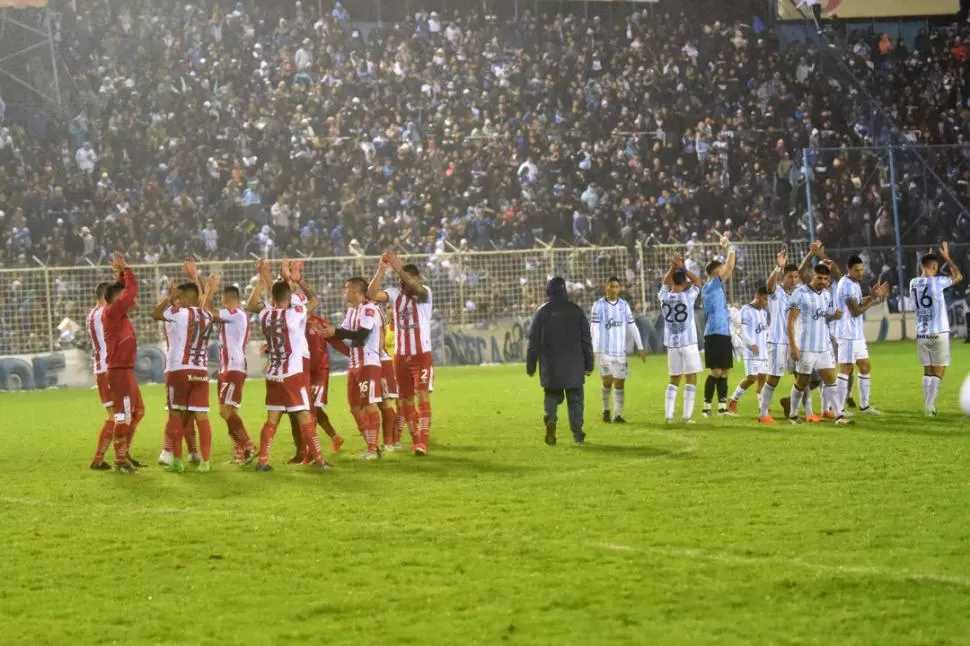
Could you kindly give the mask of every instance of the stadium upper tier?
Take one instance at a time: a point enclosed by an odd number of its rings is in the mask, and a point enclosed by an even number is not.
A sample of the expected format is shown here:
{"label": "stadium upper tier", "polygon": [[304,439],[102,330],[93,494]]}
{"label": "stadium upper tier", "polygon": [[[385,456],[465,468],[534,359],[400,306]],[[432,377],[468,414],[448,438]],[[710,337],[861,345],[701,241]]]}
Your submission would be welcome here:
{"label": "stadium upper tier", "polygon": [[[532,247],[537,239],[580,245],[684,241],[713,228],[751,239],[805,238],[806,177],[801,149],[879,143],[865,103],[821,70],[819,54],[799,45],[784,51],[760,20],[725,23],[645,11],[614,19],[524,15],[515,25],[473,14],[420,14],[404,23],[366,32],[339,4],[318,17],[312,2],[283,17],[241,4],[228,13],[167,0],[124,3],[113,15],[106,2],[63,13],[55,35],[59,56],[70,69],[74,118],[63,124],[40,114],[16,114],[11,104],[0,138],[0,264],[101,262],[111,250],[122,249],[135,262],[172,261],[191,253],[207,258],[374,253],[388,247],[427,253],[446,242],[481,250]],[[967,94],[961,68],[967,55],[962,33],[940,30],[921,35],[913,48],[864,34],[842,48],[854,71],[916,140],[935,144],[962,143],[960,99]],[[847,152],[813,154],[809,173],[819,238],[844,246],[892,243],[888,161],[884,157]],[[957,229],[970,237],[970,222],[943,207],[926,219],[940,186],[925,183],[926,168],[905,159],[899,169],[903,226],[914,244]],[[961,199],[968,185],[960,150],[933,155],[931,163]]]}

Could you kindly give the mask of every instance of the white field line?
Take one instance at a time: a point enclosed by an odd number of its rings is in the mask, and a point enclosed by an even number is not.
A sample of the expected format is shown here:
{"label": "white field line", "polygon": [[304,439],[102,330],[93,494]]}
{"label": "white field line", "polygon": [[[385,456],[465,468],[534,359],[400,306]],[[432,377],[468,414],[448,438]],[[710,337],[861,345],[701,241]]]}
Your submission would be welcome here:
{"label": "white field line", "polygon": [[970,577],[940,573],[915,571],[876,566],[860,565],[833,565],[810,562],[799,557],[789,558],[777,557],[745,556],[724,552],[715,552],[689,548],[665,547],[647,547],[643,548],[613,543],[594,543],[593,546],[607,551],[645,554],[708,562],[760,567],[771,566],[805,569],[820,574],[826,574],[834,576],[857,576],[886,579],[906,582],[919,581],[945,584],[970,589]]}

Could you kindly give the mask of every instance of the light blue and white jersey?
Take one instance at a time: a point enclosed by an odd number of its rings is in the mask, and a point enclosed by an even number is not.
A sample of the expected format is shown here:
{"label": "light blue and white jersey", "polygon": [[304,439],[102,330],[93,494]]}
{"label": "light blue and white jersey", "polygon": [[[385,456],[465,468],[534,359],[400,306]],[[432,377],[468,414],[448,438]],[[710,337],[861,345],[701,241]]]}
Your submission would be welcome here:
{"label": "light blue and white jersey", "polygon": [[940,334],[948,334],[950,330],[947,308],[943,292],[953,284],[952,278],[948,276],[935,276],[931,277],[918,277],[911,280],[910,285],[910,296],[914,303],[916,315],[915,329],[917,336],[930,336]]}
{"label": "light blue and white jersey", "polygon": [[[829,301],[833,310],[837,307],[838,300],[837,296],[838,292],[838,282],[830,284],[828,291],[829,293]],[[828,326],[830,336],[836,339],[839,338],[839,320],[833,320],[828,322],[827,326]]]}
{"label": "light blue and white jersey", "polygon": [[594,344],[593,351],[606,356],[617,357],[625,357],[627,353],[627,326],[634,323],[634,316],[628,303],[621,298],[614,302],[609,301],[604,297],[596,301],[592,307],[590,319],[592,329],[591,334]]}
{"label": "light blue and white jersey", "polygon": [[769,295],[769,310],[768,314],[769,320],[768,342],[776,344],[783,344],[787,345],[789,342],[787,334],[787,316],[790,308],[792,295],[783,288],[780,284],[776,284],[774,293]]}
{"label": "light blue and white jersey", "polygon": [[837,339],[854,340],[864,340],[864,315],[853,316],[846,303],[848,300],[854,301],[857,306],[861,306],[863,300],[861,284],[846,275],[838,282],[835,308],[842,312],[842,317],[837,321],[838,325]]}
{"label": "light blue and white jersey", "polygon": [[827,323],[827,317],[832,311],[831,294],[830,290],[817,291],[806,285],[802,285],[792,294],[791,308],[799,311],[798,320],[801,324],[801,330],[798,334],[798,342],[799,350],[803,352],[815,352],[820,353],[832,351],[831,339]]}
{"label": "light blue and white jersey", "polygon": [[664,321],[664,345],[668,348],[680,348],[698,345],[697,329],[695,324],[694,307],[701,291],[692,284],[687,290],[680,292],[674,292],[668,286],[663,286],[658,294],[661,305],[661,311]]}
{"label": "light blue and white jersey", "polygon": [[[757,308],[750,304],[746,304],[741,309],[741,318],[744,341],[744,356],[750,359],[767,360],[768,325],[768,314],[766,310]],[[756,345],[758,349],[757,355],[751,351],[751,345]]]}
{"label": "light blue and white jersey", "polygon": [[720,277],[715,277],[703,285],[703,304],[705,312],[705,323],[704,336],[719,335],[730,336],[730,329],[727,303],[724,284]]}

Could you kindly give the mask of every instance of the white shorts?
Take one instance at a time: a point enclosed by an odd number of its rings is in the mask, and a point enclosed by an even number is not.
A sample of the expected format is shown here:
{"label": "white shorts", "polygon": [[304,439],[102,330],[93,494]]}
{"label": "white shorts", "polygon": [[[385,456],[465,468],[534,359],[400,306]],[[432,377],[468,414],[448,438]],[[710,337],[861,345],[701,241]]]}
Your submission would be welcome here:
{"label": "white shorts", "polygon": [[923,366],[949,366],[950,362],[950,339],[948,331],[937,335],[922,336],[918,336],[917,341],[918,355]]}
{"label": "white shorts", "polygon": [[678,376],[698,373],[702,371],[702,364],[699,349],[696,343],[685,347],[668,348],[667,354],[668,362],[668,374],[671,376]]}
{"label": "white shorts", "polygon": [[611,377],[615,379],[626,380],[628,376],[628,361],[626,356],[618,357],[608,356],[600,354],[599,359],[600,373],[601,377]]}
{"label": "white shorts", "polygon": [[767,347],[768,353],[768,370],[767,374],[774,377],[782,377],[794,371],[794,364],[791,359],[789,347],[788,343],[768,343]]}
{"label": "white shorts", "polygon": [[831,351],[819,352],[801,351],[800,358],[796,363],[795,370],[797,374],[806,374],[810,375],[813,371],[830,370],[835,368],[835,361]]}
{"label": "white shorts", "polygon": [[764,374],[767,374],[768,368],[768,361],[765,359],[760,359],[745,357],[743,361],[745,366],[746,376],[756,376]]}
{"label": "white shorts", "polygon": [[839,339],[837,352],[839,364],[855,364],[857,361],[869,358],[867,343],[865,339]]}

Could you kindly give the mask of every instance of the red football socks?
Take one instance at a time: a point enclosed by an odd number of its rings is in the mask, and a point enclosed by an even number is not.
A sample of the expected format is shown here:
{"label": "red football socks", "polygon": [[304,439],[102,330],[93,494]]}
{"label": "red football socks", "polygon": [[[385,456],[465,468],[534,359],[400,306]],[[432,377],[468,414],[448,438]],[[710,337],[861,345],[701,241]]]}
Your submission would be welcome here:
{"label": "red football socks", "polygon": [[276,425],[266,422],[261,429],[260,439],[259,460],[259,465],[265,465],[267,464],[272,445],[277,429]]}
{"label": "red football socks", "polygon": [[336,436],[336,432],[326,413],[321,409],[319,409],[316,414],[316,422],[331,439]]}
{"label": "red football socks", "polygon": [[418,423],[420,435],[420,443],[427,445],[431,423],[431,406],[429,401],[421,401],[418,406],[418,414],[419,418]]}
{"label": "red football socks", "polygon": [[177,412],[170,414],[165,427],[165,448],[173,453],[174,458],[178,459],[182,459],[182,438],[184,425]]}
{"label": "red football socks", "polygon": [[384,445],[389,445],[394,443],[394,429],[397,415],[395,410],[389,406],[380,408],[381,412],[383,439]]}
{"label": "red football socks", "polygon": [[99,435],[96,451],[93,462],[99,464],[104,461],[104,457],[112,442],[114,430],[114,421],[108,418],[104,423]]}

